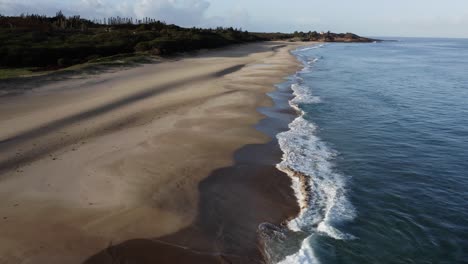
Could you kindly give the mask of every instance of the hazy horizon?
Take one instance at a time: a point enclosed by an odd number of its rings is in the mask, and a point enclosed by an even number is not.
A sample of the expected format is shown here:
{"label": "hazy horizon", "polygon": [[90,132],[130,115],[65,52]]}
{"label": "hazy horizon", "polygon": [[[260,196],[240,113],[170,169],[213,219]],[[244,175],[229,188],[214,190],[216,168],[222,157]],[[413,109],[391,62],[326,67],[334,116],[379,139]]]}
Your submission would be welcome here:
{"label": "hazy horizon", "polygon": [[399,37],[433,37],[468,38],[468,2],[461,0],[453,0],[449,3],[433,0],[414,0],[410,2],[402,0],[395,0],[391,2],[364,0],[357,0],[352,3],[335,0],[327,1],[316,1],[298,0],[293,3],[282,1],[255,1],[239,0],[234,2],[225,0],[144,0],[131,1],[127,0],[38,0],[33,4],[25,0],[0,0],[0,15],[18,15],[22,13],[34,13],[48,15],[53,15],[61,9],[67,15],[79,15],[89,19],[113,16],[122,16],[138,18],[149,17],[186,27],[204,27],[231,26],[251,31],[268,32],[318,31],[351,32],[361,35],[380,37],[390,36]]}

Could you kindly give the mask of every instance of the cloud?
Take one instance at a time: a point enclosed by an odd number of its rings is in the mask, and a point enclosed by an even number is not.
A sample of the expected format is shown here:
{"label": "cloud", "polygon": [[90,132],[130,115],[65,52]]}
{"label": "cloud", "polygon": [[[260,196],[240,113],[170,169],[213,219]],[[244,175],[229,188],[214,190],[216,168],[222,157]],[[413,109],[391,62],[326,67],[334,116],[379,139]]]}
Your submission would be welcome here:
{"label": "cloud", "polygon": [[21,0],[0,0],[0,13],[3,15],[17,15],[25,13],[34,13],[51,15],[56,13],[60,8],[56,8],[56,6],[60,6],[60,2],[52,0],[42,0],[37,3],[31,4],[31,1]]}
{"label": "cloud", "polygon": [[251,17],[247,9],[241,8],[235,8],[230,10],[223,16],[214,16],[206,18],[201,25],[203,27],[216,27],[220,26],[227,27],[234,27],[239,28],[248,29],[252,27],[252,22]]}
{"label": "cloud", "polygon": [[83,16],[93,18],[105,14],[105,3],[100,0],[84,0],[76,1],[72,4],[65,1],[53,0],[40,0],[36,1],[32,5],[30,0],[0,0],[0,14],[5,15],[34,14],[49,15],[49,16],[54,15],[61,9],[66,15],[74,15],[78,14]]}
{"label": "cloud", "polygon": [[81,0],[77,1],[63,0],[38,0],[33,4],[28,0],[0,0],[0,12],[4,15],[18,15],[22,13],[35,13],[49,15],[54,15],[58,10],[62,10],[66,15],[73,15],[78,14],[84,17],[91,18],[98,18],[110,16],[122,16],[138,18],[149,17],[183,26],[200,26],[210,20],[205,14],[210,5],[209,1],[203,0],[125,0],[117,2],[110,0]]}
{"label": "cloud", "polygon": [[100,8],[104,7],[104,5],[103,1],[99,0],[81,0],[82,4],[86,5],[88,7],[96,8],[100,9]]}
{"label": "cloud", "polygon": [[195,26],[200,27],[215,27],[219,26],[243,28],[249,30],[252,28],[252,24],[251,17],[247,9],[239,7],[234,8],[225,11],[223,15],[208,16],[207,11],[210,7],[210,2],[207,0],[103,0],[80,0],[76,1],[66,0],[37,0],[33,6],[30,2],[32,0],[0,0],[0,14],[7,15],[18,15],[22,13],[36,14],[55,15],[57,11],[62,10],[65,15],[80,15],[86,18],[102,18],[112,16],[131,17],[139,19],[150,17],[173,24],[189,27]]}
{"label": "cloud", "polygon": [[133,5],[133,16],[141,18],[144,17],[150,17],[171,23],[175,23],[184,26],[193,26],[200,25],[205,18],[205,13],[211,4],[204,0],[138,0],[136,1],[132,1]]}

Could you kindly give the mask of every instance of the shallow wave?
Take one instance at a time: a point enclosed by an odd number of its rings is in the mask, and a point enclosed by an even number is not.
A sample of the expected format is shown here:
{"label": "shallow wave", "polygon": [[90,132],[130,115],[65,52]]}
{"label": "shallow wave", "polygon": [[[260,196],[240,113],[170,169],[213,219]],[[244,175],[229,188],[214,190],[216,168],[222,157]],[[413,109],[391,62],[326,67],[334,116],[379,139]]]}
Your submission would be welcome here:
{"label": "shallow wave", "polygon": [[[336,239],[354,239],[352,235],[340,231],[336,226],[343,222],[352,220],[355,216],[355,210],[347,198],[345,185],[346,178],[334,170],[332,161],[337,153],[316,135],[317,126],[304,118],[305,114],[300,105],[320,103],[322,99],[313,95],[311,89],[304,84],[299,74],[310,71],[310,64],[303,55],[298,57],[304,64],[304,69],[296,74],[294,83],[291,87],[295,97],[290,101],[290,105],[299,112],[300,116],[289,125],[290,130],[276,135],[283,153],[282,162],[277,165],[278,169],[288,174],[292,180],[292,185],[301,209],[299,216],[288,222],[288,228],[295,232],[302,232],[308,234],[307,238],[303,240],[299,251],[287,257],[278,263],[318,263],[312,245],[313,238],[318,235],[326,235]],[[304,48],[295,52],[303,52]]]}
{"label": "shallow wave", "polygon": [[300,264],[320,263],[315,255],[314,250],[309,245],[313,244],[312,243],[312,236],[309,236],[304,240],[300,249],[297,253],[292,255],[288,256],[282,261],[279,263],[285,263],[285,264],[289,263]]}
{"label": "shallow wave", "polygon": [[315,49],[321,48],[325,46],[325,44],[318,44],[320,45],[316,45],[308,47],[296,49],[295,52],[302,52],[310,50]]}
{"label": "shallow wave", "polygon": [[314,135],[316,130],[315,125],[307,121],[301,115],[290,124],[290,130],[278,135],[279,144],[284,153],[282,162],[277,165],[277,168],[287,173],[293,180],[293,187],[297,196],[301,209],[299,216],[288,223],[289,230],[298,231],[313,232],[317,231],[322,232],[336,239],[347,239],[352,236],[335,229],[333,225],[345,220],[352,220],[354,217],[354,209],[347,199],[345,192],[345,178],[341,175],[333,171],[333,166],[330,160],[334,158],[335,154],[324,142]]}
{"label": "shallow wave", "polygon": [[291,87],[293,91],[293,95],[296,96],[291,100],[290,104],[292,107],[300,112],[302,111],[298,106],[301,104],[309,104],[320,103],[321,101],[320,97],[312,95],[311,89],[310,89],[306,86],[296,83],[291,85]]}

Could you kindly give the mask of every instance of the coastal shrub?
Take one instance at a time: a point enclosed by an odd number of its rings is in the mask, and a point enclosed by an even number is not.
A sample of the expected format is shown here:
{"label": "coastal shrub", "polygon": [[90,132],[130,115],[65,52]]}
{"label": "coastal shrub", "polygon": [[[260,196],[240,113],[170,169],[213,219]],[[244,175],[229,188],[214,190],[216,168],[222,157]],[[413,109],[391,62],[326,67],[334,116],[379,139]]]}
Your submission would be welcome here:
{"label": "coastal shrub", "polygon": [[[252,34],[231,28],[204,29],[196,28],[184,28],[147,18],[143,21],[136,22],[128,18],[108,18],[105,25],[100,22],[91,21],[75,17],[66,18],[60,11],[55,17],[49,17],[33,15],[18,17],[0,17],[0,67],[34,67],[67,66],[103,57],[135,52],[150,52],[154,54],[166,55],[176,52],[184,52],[198,49],[220,47],[228,44],[259,40],[260,38]],[[137,25],[131,23],[146,23]]]}
{"label": "coastal shrub", "polygon": [[148,41],[144,42],[142,42],[138,43],[135,47],[135,51],[141,52],[148,51],[151,49],[151,43]]}
{"label": "coastal shrub", "polygon": [[[331,41],[338,35],[327,32],[326,37],[314,32],[297,32],[293,34],[277,33],[250,33],[240,29],[219,27],[214,29],[190,28],[184,28],[148,18],[137,20],[130,18],[114,17],[90,21],[77,16],[66,17],[60,11],[53,18],[39,15],[25,15],[14,17],[0,16],[0,67],[43,67],[58,66],[62,67],[95,59],[99,57],[105,57],[136,52],[148,52],[160,55],[167,55],[178,52],[184,52],[201,49],[216,48],[231,44],[265,40],[282,40],[296,37],[297,39]],[[349,33],[340,37],[353,40],[366,41],[353,34]]]}

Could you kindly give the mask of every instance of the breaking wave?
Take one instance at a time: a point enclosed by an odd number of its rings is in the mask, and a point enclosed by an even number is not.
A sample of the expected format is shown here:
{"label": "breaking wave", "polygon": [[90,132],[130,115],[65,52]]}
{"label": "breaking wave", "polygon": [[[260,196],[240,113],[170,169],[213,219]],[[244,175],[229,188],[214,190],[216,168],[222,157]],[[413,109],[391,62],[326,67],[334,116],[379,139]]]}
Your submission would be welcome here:
{"label": "breaking wave", "polygon": [[334,170],[333,160],[336,155],[335,151],[316,135],[317,127],[314,123],[306,119],[306,114],[300,106],[321,103],[321,99],[313,94],[311,88],[306,85],[300,75],[311,70],[311,64],[317,62],[318,59],[308,60],[299,53],[309,49],[301,49],[294,52],[306,67],[294,76],[294,83],[291,87],[295,97],[290,101],[290,105],[298,111],[299,115],[289,126],[289,130],[277,135],[280,147],[283,152],[282,161],[276,167],[290,176],[292,180],[292,185],[301,209],[300,213],[295,219],[288,221],[287,226],[290,232],[304,234],[299,250],[292,254],[288,254],[278,263],[318,263],[313,250],[313,241],[316,236],[325,235],[337,239],[354,239],[352,235],[342,232],[337,226],[346,221],[352,220],[355,216],[355,211],[346,195],[346,177]]}

